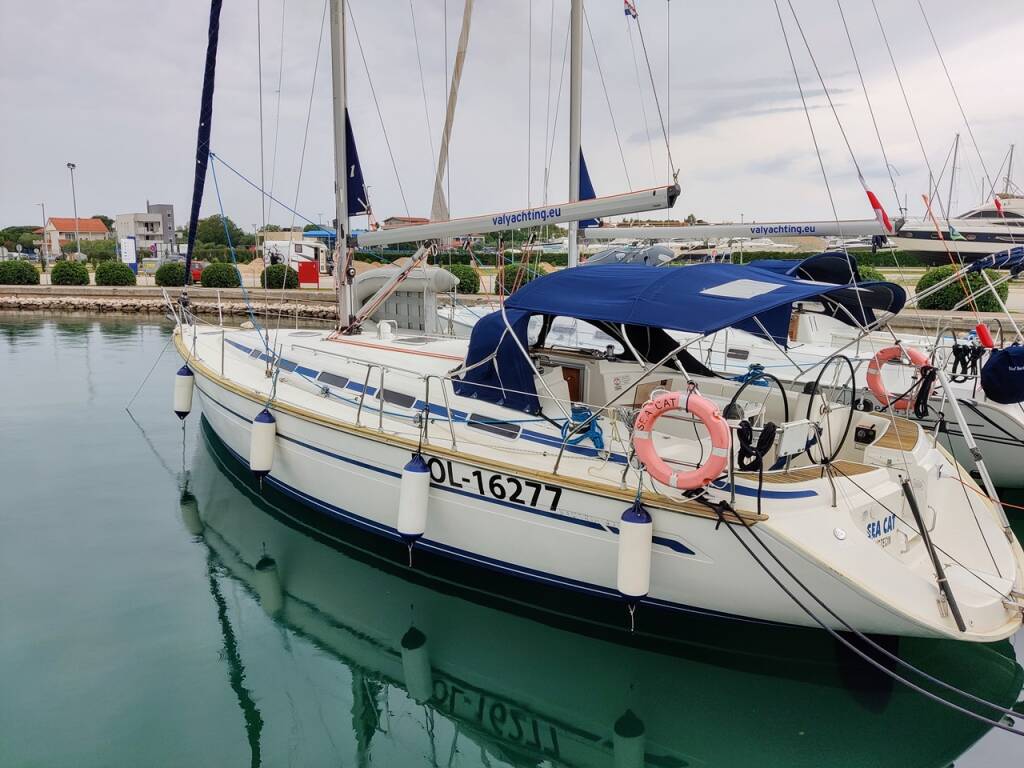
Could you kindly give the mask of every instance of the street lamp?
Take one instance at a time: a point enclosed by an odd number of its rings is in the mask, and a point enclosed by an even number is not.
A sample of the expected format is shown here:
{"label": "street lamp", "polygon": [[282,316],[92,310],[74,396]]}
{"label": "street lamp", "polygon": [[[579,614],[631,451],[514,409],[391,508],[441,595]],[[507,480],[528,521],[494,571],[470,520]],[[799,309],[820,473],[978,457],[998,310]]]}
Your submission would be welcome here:
{"label": "street lamp", "polygon": [[76,248],[76,259],[78,253],[81,253],[80,242],[80,229],[79,220],[77,212],[77,205],[74,182],[74,171],[76,168],[76,164],[69,161],[66,165],[70,172],[71,184],[73,199],[73,209],[75,220]]}
{"label": "street lamp", "polygon": [[45,202],[41,202],[36,204],[41,207],[43,224],[41,241],[40,246],[40,259],[44,269],[46,264],[46,258],[48,254],[46,229],[47,219],[45,213]]}

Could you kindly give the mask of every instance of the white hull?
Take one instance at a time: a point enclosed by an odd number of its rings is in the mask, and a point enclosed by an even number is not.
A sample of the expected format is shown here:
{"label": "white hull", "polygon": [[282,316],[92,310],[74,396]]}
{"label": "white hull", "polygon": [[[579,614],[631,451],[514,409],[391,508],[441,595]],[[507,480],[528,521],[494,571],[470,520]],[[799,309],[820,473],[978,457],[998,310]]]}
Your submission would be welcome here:
{"label": "white hull", "polygon": [[[434,425],[431,445],[422,452],[432,461],[432,480],[426,533],[414,547],[556,587],[617,599],[616,570],[619,517],[634,497],[631,489],[589,479],[619,476],[619,466],[568,454],[561,475],[530,466],[530,457],[499,453],[496,460],[488,444],[455,450],[439,436],[447,427]],[[993,641],[1015,632],[1021,615],[977,588],[976,577],[966,572],[956,580],[964,613],[974,626],[962,635],[937,606],[937,588],[920,537],[894,523],[884,544],[861,533],[882,515],[871,497],[839,479],[843,503],[829,505],[834,489],[826,477],[793,486],[766,486],[762,518],[752,527],[789,569],[840,616],[861,631]],[[416,446],[416,432],[368,407],[359,427],[356,406],[326,400],[314,391],[289,384],[286,376],[270,409],[277,421],[276,457],[265,481],[322,513],[396,540],[399,475]],[[650,594],[640,608],[687,611],[799,626],[817,626],[766,575],[711,512],[644,493],[655,527]],[[178,332],[175,343],[193,370],[204,414],[220,439],[243,461],[248,461],[251,423],[266,401],[269,384],[259,362],[228,349],[225,377],[218,373],[221,332],[200,333],[196,357]],[[988,509],[979,517],[985,543],[975,528],[973,544],[961,542],[953,526],[964,525],[961,495],[941,491],[944,485],[960,487],[949,471],[926,481],[938,524],[932,537],[971,561],[983,545],[993,550],[1004,571],[1016,574],[1024,553],[1005,539]],[[876,494],[887,491],[897,504],[900,493],[888,470],[878,469],[860,478]],[[736,508],[751,516],[755,483],[737,483]],[[925,472],[946,462],[921,440],[916,452]],[[514,486],[532,485],[539,491],[512,501]],[[831,627],[842,628],[834,619],[820,615]],[[476,435],[460,433],[460,440],[472,440]]]}

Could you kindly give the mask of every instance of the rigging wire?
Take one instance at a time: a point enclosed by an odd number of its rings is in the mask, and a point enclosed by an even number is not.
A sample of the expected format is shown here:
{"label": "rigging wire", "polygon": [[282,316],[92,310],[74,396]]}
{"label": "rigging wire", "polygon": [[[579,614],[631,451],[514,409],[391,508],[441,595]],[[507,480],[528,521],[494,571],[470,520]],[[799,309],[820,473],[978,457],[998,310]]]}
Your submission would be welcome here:
{"label": "rigging wire", "polygon": [[653,145],[651,138],[648,119],[641,80],[637,53],[633,37],[632,28],[627,21],[627,35],[632,53],[637,90],[637,94],[640,100],[641,109],[649,154],[651,167],[652,180],[652,184],[657,184],[657,175],[655,163],[653,155]]}
{"label": "rigging wire", "polygon": [[[264,117],[263,92],[262,45],[261,20],[261,0],[256,0],[257,59],[258,87],[259,133],[259,145],[260,183],[261,189],[265,189]],[[265,231],[267,222],[265,201],[261,195],[260,203],[262,218],[262,223]]]}
{"label": "rigging wire", "polygon": [[554,0],[551,0],[550,7],[549,34],[548,65],[545,123],[545,133],[543,149],[545,157],[544,178],[543,203],[545,206],[548,201],[548,175],[547,149],[549,141],[550,116],[551,108],[552,77],[553,57],[554,23]]}
{"label": "rigging wire", "polygon": [[413,34],[421,88],[425,119],[425,123],[427,127],[428,141],[432,158],[436,157],[433,143],[433,139],[427,95],[418,34],[413,4],[413,0],[409,0],[409,7],[413,30]]}
{"label": "rigging wire", "polygon": [[[274,136],[269,194],[267,195],[265,221],[270,219],[273,204],[277,200],[272,196],[275,184],[280,128],[281,99],[283,80],[283,68],[285,47],[284,40],[286,0],[282,0],[281,9],[280,32],[279,50],[280,50],[276,99]],[[265,195],[267,189],[261,179],[261,190]]]}
{"label": "rigging wire", "polygon": [[651,90],[655,105],[666,149],[669,165],[672,170],[671,176],[674,180],[678,172],[672,157],[668,134],[668,129],[662,111],[660,100],[657,94],[657,90],[652,67],[643,32],[642,25],[639,14],[632,16],[637,23],[637,27],[651,86]]}
{"label": "rigging wire", "polygon": [[532,100],[533,30],[533,0],[528,0],[528,37],[527,56],[528,60],[527,93],[527,161],[526,165],[527,175],[527,208],[531,207],[532,177]]}
{"label": "rigging wire", "polygon": [[987,181],[993,183],[976,139],[970,122],[967,116],[956,88],[954,84],[924,7],[922,0],[917,0],[917,3],[942,67],[944,73],[949,84],[962,118],[966,127],[976,153],[977,154]]}
{"label": "rigging wire", "polygon": [[595,61],[612,125],[627,184],[627,188],[632,191],[633,187],[629,175],[628,166],[624,154],[620,133],[615,118],[598,51],[589,21],[589,17],[584,6],[584,20],[594,54]]}
{"label": "rigging wire", "polygon": [[[406,214],[410,216],[410,210],[408,205],[390,140],[388,136],[379,101],[376,92],[372,75],[369,68],[354,15],[352,11],[352,5],[348,0],[344,0],[348,11],[347,15],[351,19],[352,27],[367,77],[367,82],[375,107],[381,129],[382,136],[385,142],[398,188]],[[344,183],[341,179],[336,183]]]}
{"label": "rigging wire", "polygon": [[869,113],[885,166],[893,191],[897,209],[901,211],[901,216],[905,218],[907,209],[900,205],[900,199],[892,169],[880,131],[878,123],[868,91],[866,84],[843,8],[841,0],[836,0],[837,5],[847,39]]}
{"label": "rigging wire", "polygon": [[545,191],[544,198],[546,202],[548,198],[548,187],[550,176],[550,171],[553,158],[556,131],[558,122],[560,102],[565,78],[565,70],[567,59],[569,43],[569,25],[567,25],[560,74],[558,91],[554,107],[554,116],[551,128],[551,140],[550,145],[547,151],[547,164],[545,170]]}

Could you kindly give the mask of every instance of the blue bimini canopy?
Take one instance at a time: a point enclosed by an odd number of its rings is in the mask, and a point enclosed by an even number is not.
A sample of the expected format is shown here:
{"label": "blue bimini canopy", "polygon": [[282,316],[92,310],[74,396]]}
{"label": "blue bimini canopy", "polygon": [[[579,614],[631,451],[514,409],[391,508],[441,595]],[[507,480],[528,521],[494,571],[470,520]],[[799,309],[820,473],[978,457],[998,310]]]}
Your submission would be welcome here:
{"label": "blue bimini canopy", "polygon": [[506,308],[547,315],[572,317],[593,322],[644,326],[702,334],[708,334],[729,327],[737,327],[785,345],[793,302],[820,301],[829,313],[851,325],[866,325],[874,321],[874,311],[899,312],[905,301],[905,291],[894,283],[870,282],[851,287],[806,280],[766,270],[731,264],[700,264],[676,269],[617,264],[559,271],[530,282],[506,300]]}
{"label": "blue bimini canopy", "polygon": [[1024,267],[1024,246],[1015,246],[1007,250],[987,255],[970,263],[967,269],[969,273],[979,272],[985,269],[1007,269],[1015,273],[1020,272]]}
{"label": "blue bimini canopy", "polygon": [[475,397],[530,413],[540,411],[531,368],[519,347],[528,348],[527,329],[531,315],[577,318],[610,329],[643,327],[703,334],[734,326],[785,346],[794,302],[821,301],[827,312],[852,325],[873,323],[875,310],[897,313],[905,302],[905,291],[895,284],[880,282],[843,286],[800,279],[767,270],[728,264],[702,264],[678,268],[652,267],[627,264],[614,264],[562,270],[536,279],[506,299],[505,306],[508,326],[500,310],[483,318],[474,326],[466,361],[467,371],[454,388],[458,395]]}

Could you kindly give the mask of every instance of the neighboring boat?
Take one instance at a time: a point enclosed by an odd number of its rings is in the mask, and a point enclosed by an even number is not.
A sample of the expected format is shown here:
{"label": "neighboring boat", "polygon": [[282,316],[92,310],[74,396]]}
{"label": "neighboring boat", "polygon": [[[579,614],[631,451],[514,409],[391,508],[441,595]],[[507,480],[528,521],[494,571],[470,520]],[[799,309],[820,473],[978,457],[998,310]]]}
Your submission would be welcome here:
{"label": "neighboring boat", "polygon": [[[383,759],[438,753],[431,736],[452,733],[452,753],[479,755],[483,764],[581,766],[615,768],[758,765],[767,768],[815,763],[825,754],[831,766],[926,766],[946,768],[989,730],[987,726],[925,700],[855,659],[822,634],[792,637],[774,654],[774,633],[748,626],[724,649],[721,637],[688,623],[668,642],[633,636],[628,646],[607,641],[612,629],[538,608],[535,599],[508,602],[488,583],[452,573],[426,581],[376,548],[374,538],[347,527],[326,526],[301,505],[259,486],[207,428],[192,461],[190,488],[180,501],[184,523],[219,574],[241,587],[228,608],[247,617],[238,626],[237,663],[242,671],[253,648],[246,635],[259,634],[261,655],[272,641],[298,655],[305,644],[338,669],[323,668],[337,681],[352,677],[352,703],[337,700],[332,717],[351,711],[353,731],[365,735],[346,748],[356,752],[355,764],[372,765]],[[1009,708],[1017,700],[1024,676],[1008,642],[985,646],[906,639],[898,643],[901,658],[972,693]],[[325,695],[323,681],[296,675],[265,685],[257,676],[246,679],[263,718],[246,720],[263,726],[263,761],[284,750],[298,763],[309,763],[309,739],[294,741],[266,718],[281,702]],[[409,722],[398,743],[378,726]],[[283,631],[267,633],[257,603]],[[898,742],[875,735],[898,731]],[[335,762],[354,761],[344,751]]]}
{"label": "neighboring boat", "polygon": [[[742,383],[718,378],[665,333],[710,334],[730,326],[785,334],[793,302],[814,300],[854,310],[862,302],[877,311],[898,311],[903,299],[900,287],[883,283],[878,291],[829,286],[735,265],[700,265],[675,270],[620,265],[567,270],[536,279],[506,300],[504,309],[477,322],[467,342],[420,335],[370,338],[304,330],[282,332],[271,354],[260,331],[231,331],[180,322],[173,336],[214,432],[271,485],[327,515],[426,551],[559,588],[641,604],[648,610],[693,612],[772,623],[815,626],[720,524],[755,535],[840,617],[862,631],[994,641],[1020,628],[1023,554],[996,507],[948,455],[912,422],[885,414],[863,413],[819,397],[791,398],[776,389],[740,398]],[[759,426],[771,420],[792,437],[766,448],[764,475],[732,468],[736,441],[722,433],[716,407]],[[601,354],[545,344],[543,329],[557,315],[595,324],[619,343]],[[667,409],[665,391],[686,391],[688,381],[700,388],[688,401],[712,432],[700,438],[695,418],[673,418],[652,429],[630,409]],[[634,501],[644,505],[650,539],[625,538]],[[951,591],[941,597],[931,554],[942,551]],[[409,491],[409,473],[429,473],[429,489]],[[540,338],[528,338],[530,316],[541,316]],[[818,619],[839,630],[843,623],[821,615]],[[656,472],[659,457],[670,462],[664,475]],[[647,470],[630,463],[635,448]],[[914,505],[927,517],[915,524]],[[957,604],[966,624],[957,629]],[[814,458],[825,451],[828,469]],[[641,437],[658,448],[653,457]]]}
{"label": "neighboring boat", "polygon": [[1019,245],[1024,245],[1024,197],[1007,194],[999,194],[1001,212],[994,201],[987,203],[946,221],[940,221],[941,239],[934,223],[927,219],[920,222],[907,222],[888,238],[901,251],[922,257],[931,264],[942,265],[950,263],[950,253],[959,255],[960,260],[969,261]]}

